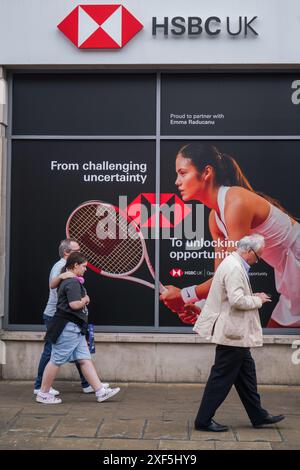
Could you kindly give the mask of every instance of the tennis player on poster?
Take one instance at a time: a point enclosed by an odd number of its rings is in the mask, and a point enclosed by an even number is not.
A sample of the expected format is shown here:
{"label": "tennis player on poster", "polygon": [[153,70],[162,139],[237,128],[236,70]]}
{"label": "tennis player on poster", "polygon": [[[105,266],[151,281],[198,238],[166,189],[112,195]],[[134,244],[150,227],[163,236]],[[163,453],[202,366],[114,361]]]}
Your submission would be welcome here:
{"label": "tennis player on poster", "polygon": [[[177,178],[175,183],[184,202],[192,200],[198,201],[211,209],[209,217],[209,229],[213,240],[227,240],[237,241],[246,235],[257,233],[264,237],[266,246],[262,258],[274,269],[276,288],[280,296],[279,300],[273,311],[267,327],[300,327],[300,224],[281,206],[279,202],[264,194],[255,192],[234,158],[219,151],[215,146],[204,143],[195,142],[184,146],[178,152],[176,159],[176,166]],[[168,290],[163,293],[161,298],[169,309],[181,313],[185,303],[207,298],[212,281],[211,278],[198,285],[189,287],[181,290],[173,286],[167,286]],[[187,317],[187,323],[194,323],[198,317],[191,318],[190,313]],[[215,270],[220,263],[221,258],[215,257]],[[182,312],[180,317],[184,322],[184,316]],[[228,247],[228,251],[235,249]]]}

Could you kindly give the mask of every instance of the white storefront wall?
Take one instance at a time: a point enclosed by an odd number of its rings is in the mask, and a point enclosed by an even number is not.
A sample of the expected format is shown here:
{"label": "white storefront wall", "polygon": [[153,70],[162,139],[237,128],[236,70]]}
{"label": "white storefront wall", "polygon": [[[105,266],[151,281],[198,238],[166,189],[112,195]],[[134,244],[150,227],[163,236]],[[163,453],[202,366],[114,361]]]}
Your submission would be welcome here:
{"label": "white storefront wall", "polygon": [[[210,2],[201,2],[197,0],[155,0],[144,2],[140,0],[110,1],[91,0],[74,2],[67,0],[0,0],[0,63],[4,65],[98,65],[109,64],[136,65],[235,64],[299,64],[300,58],[299,44],[300,40],[300,3],[296,0],[266,0],[260,1],[256,0],[214,0]],[[107,50],[79,50],[57,29],[57,25],[78,5],[122,4],[145,26],[123,49]],[[207,19],[214,16],[221,20],[221,24],[211,23],[211,32],[220,27],[220,35],[210,36],[204,31],[199,35],[175,35],[170,32],[172,17],[183,17],[187,23],[189,17],[200,17],[204,26]],[[237,36],[230,36],[226,31],[226,20],[229,16],[231,32],[237,31],[240,16],[244,27],[244,17],[249,21],[254,17],[258,17],[250,25],[258,32],[258,37],[247,28],[247,37],[242,33]],[[158,30],[156,36],[152,35],[152,17],[157,18],[157,23],[162,24],[166,16],[169,22],[169,35],[164,36],[162,27]]]}

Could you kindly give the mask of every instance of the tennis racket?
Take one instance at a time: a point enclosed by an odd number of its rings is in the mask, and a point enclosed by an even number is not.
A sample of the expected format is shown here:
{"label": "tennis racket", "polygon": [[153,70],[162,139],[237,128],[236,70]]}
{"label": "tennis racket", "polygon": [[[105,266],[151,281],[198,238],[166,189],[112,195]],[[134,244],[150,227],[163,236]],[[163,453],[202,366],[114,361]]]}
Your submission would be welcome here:
{"label": "tennis racket", "polygon": [[[66,226],[66,231],[67,237],[76,239],[80,245],[80,250],[87,258],[89,267],[94,271],[101,275],[113,278],[126,280],[141,284],[150,288],[155,289],[155,284],[131,275],[140,267],[145,260],[151,275],[155,280],[155,273],[150,261],[144,238],[138,226],[134,221],[129,219],[126,213],[122,212],[117,206],[99,201],[89,201],[82,204],[73,211],[69,217]],[[159,287],[160,293],[167,290],[160,282]]]}

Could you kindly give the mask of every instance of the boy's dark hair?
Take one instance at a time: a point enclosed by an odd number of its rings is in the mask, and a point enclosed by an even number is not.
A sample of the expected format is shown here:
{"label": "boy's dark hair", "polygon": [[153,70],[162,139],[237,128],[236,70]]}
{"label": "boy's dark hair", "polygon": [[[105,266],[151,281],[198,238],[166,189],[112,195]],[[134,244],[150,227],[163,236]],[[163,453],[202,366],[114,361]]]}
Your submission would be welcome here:
{"label": "boy's dark hair", "polygon": [[64,272],[68,269],[70,269],[74,268],[75,264],[81,264],[87,261],[87,259],[85,255],[80,252],[72,252],[67,259],[64,267],[62,270],[62,272]]}

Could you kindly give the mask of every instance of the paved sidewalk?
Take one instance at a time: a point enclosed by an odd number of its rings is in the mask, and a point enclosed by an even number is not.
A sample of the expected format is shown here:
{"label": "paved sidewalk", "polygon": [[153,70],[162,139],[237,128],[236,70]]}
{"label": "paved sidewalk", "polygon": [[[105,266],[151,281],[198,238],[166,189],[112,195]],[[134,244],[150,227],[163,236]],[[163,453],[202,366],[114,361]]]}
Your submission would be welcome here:
{"label": "paved sidewalk", "polygon": [[260,386],[263,405],[273,414],[286,414],[286,419],[277,425],[266,429],[253,429],[235,391],[231,393],[216,415],[216,421],[230,426],[230,431],[225,433],[213,433],[194,431],[193,422],[203,391],[203,385],[195,384],[172,384],[120,383],[121,392],[109,401],[97,403],[93,395],[82,394],[79,383],[69,382],[56,382],[54,386],[61,391],[63,403],[59,405],[44,405],[36,403],[32,394],[33,384],[29,382],[0,381],[0,449],[69,449],[136,450],[140,449],[153,450],[188,450],[255,449],[259,450],[286,449],[300,449],[300,387],[284,386]]}

